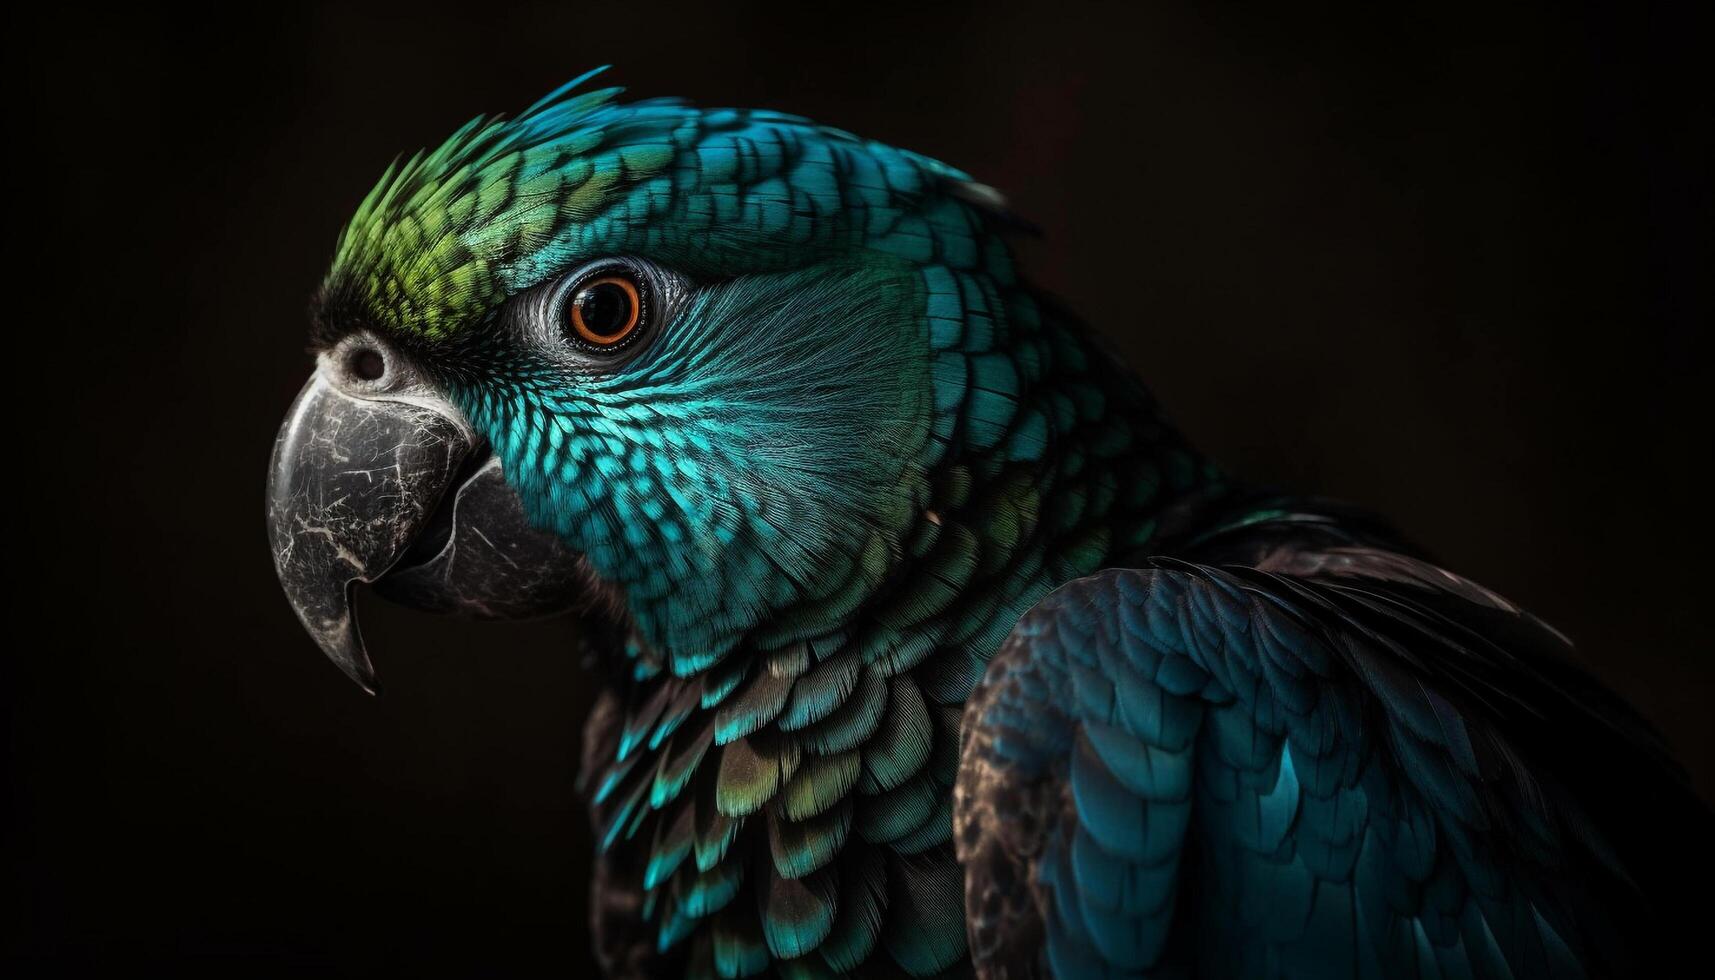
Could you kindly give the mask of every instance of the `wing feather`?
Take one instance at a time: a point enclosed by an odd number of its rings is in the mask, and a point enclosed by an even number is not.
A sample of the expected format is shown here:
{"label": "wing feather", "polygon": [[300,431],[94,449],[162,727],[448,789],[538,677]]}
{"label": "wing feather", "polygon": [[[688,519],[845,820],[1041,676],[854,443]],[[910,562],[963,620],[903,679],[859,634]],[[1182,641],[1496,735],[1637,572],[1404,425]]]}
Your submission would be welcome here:
{"label": "wing feather", "polygon": [[955,839],[965,870],[972,957],[987,977],[1075,971],[1080,975],[1391,976],[1523,977],[1624,975],[1664,954],[1670,921],[1685,917],[1675,887],[1703,881],[1715,822],[1669,762],[1649,727],[1564,660],[1565,639],[1494,593],[1408,554],[1353,546],[1269,554],[1262,567],[1211,567],[1167,558],[1082,579],[1058,590],[1021,619],[966,707],[964,746],[955,799]]}

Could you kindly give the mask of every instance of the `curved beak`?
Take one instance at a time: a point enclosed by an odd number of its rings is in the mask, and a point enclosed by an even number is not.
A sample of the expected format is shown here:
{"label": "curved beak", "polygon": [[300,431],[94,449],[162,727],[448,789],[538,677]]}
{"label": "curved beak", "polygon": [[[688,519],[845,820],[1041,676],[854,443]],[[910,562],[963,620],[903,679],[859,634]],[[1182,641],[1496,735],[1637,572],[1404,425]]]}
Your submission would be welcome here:
{"label": "curved beak", "polygon": [[408,606],[485,618],[520,618],[562,611],[576,605],[586,579],[581,562],[552,535],[529,526],[521,502],[505,481],[499,465],[456,408],[424,383],[371,392],[343,377],[326,356],[289,411],[274,444],[267,489],[269,538],[279,580],[301,622],[328,657],[367,692],[377,693],[376,679],[352,606],[356,583],[376,583],[381,594]]}

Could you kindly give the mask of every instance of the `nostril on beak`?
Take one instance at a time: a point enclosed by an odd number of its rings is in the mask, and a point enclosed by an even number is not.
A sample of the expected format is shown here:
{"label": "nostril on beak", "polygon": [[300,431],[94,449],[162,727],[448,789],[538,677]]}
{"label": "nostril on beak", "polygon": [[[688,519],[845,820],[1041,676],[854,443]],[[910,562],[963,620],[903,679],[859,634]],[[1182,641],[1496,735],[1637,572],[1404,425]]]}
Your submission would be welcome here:
{"label": "nostril on beak", "polygon": [[348,365],[352,374],[361,380],[374,382],[381,379],[386,374],[386,363],[382,353],[372,348],[359,348],[350,355]]}

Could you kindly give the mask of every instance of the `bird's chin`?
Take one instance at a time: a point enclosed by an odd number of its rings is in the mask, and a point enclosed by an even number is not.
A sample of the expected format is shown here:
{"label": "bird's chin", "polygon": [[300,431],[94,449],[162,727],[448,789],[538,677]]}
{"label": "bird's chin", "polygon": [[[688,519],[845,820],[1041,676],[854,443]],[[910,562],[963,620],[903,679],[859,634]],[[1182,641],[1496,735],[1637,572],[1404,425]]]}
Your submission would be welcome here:
{"label": "bird's chin", "polygon": [[530,525],[522,501],[505,480],[499,462],[452,404],[401,366],[376,383],[361,383],[342,373],[339,364],[327,356],[292,406],[276,440],[268,483],[268,526],[276,569],[287,597],[309,634],[336,665],[368,692],[376,692],[376,679],[352,608],[355,585],[364,581],[388,599],[413,608],[480,619],[523,619],[586,610],[609,601],[611,591],[598,584],[585,561],[552,534]]}

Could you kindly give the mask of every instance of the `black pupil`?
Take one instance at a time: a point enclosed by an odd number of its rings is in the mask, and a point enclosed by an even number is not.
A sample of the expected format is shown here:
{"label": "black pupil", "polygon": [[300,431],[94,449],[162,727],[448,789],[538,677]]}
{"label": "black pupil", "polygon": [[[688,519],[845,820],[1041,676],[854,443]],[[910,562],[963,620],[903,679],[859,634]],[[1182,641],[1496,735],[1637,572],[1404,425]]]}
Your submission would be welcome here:
{"label": "black pupil", "polygon": [[594,334],[605,337],[617,334],[627,326],[632,317],[631,301],[626,290],[616,283],[597,283],[581,291],[578,298],[578,306],[584,326]]}
{"label": "black pupil", "polygon": [[360,378],[367,381],[374,381],[379,379],[385,374],[385,361],[380,353],[372,349],[362,349],[355,353],[351,360],[352,370]]}

